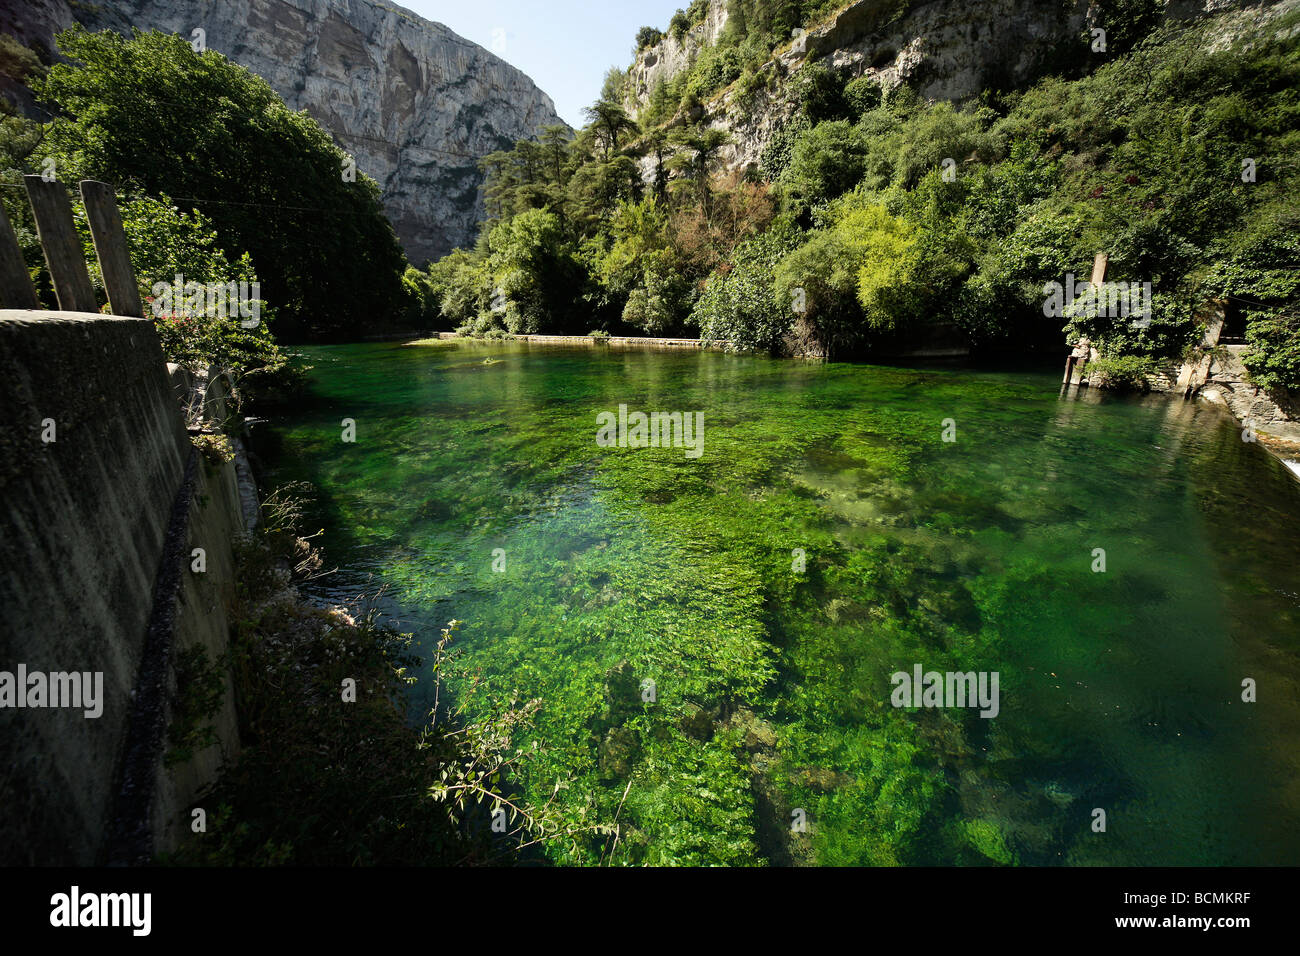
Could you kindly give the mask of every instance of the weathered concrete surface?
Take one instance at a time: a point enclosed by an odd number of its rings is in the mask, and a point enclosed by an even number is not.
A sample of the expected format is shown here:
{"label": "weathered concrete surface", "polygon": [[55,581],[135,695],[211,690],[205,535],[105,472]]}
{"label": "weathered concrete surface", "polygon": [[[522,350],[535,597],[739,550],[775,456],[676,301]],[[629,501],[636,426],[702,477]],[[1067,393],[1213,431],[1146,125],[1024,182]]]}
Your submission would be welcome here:
{"label": "weathered concrete surface", "polygon": [[[227,612],[235,590],[235,554],[231,543],[246,532],[235,462],[215,464],[199,455],[194,491],[190,501],[181,579],[175,607],[172,666],[168,679],[169,697],[167,723],[173,726],[178,695],[175,660],[190,648],[202,648],[209,663],[228,673],[225,657],[229,642],[229,618]],[[191,832],[191,812],[200,793],[238,753],[238,729],[232,681],[226,680],[219,711],[204,720],[215,732],[215,743],[194,752],[190,758],[168,765],[166,752],[175,742],[164,741],[164,759],[158,762],[150,819],[153,852],[173,851]],[[207,568],[200,574],[193,570],[193,550],[202,548]],[[215,808],[205,805],[209,817]]]}
{"label": "weathered concrete surface", "polygon": [[[201,645],[212,662],[224,660],[229,634],[227,607],[234,588],[233,540],[245,525],[235,465],[197,459],[181,417],[182,397],[172,385],[191,381],[177,369],[169,374],[151,321],[93,314],[0,310],[0,608],[0,671],[103,672],[102,715],[87,719],[83,709],[0,707],[0,864],[88,865],[106,861],[112,847],[125,842],[148,855],[173,848],[188,828],[190,803],[238,747],[234,702],[227,670],[222,704],[210,718],[218,742],[168,766],[168,725],[177,710],[176,652]],[[191,570],[194,548],[205,549],[206,570]]]}
{"label": "weathered concrete surface", "polygon": [[[152,322],[81,313],[0,311],[0,608],[0,670],[12,671],[22,662],[29,670],[103,672],[103,715],[94,720],[68,709],[0,709],[0,857],[9,864],[93,864],[109,824],[115,767],[126,733],[131,694],[139,668],[166,526],[190,447],[172,393]],[[54,442],[43,443],[40,436],[52,421]]]}

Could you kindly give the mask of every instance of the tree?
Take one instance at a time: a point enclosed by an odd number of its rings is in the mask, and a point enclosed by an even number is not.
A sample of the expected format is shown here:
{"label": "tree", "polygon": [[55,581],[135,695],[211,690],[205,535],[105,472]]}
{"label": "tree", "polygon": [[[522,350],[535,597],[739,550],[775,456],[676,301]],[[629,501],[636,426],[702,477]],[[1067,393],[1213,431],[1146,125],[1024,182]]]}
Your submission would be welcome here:
{"label": "tree", "polygon": [[829,216],[829,227],[816,230],[776,268],[777,299],[788,302],[799,301],[829,354],[860,343],[869,329],[893,329],[902,317],[915,317],[915,310],[909,308],[917,294],[913,281],[919,259],[918,230],[911,223],[891,215],[884,207],[854,194],[837,203]]}
{"label": "tree", "polygon": [[795,140],[789,164],[781,174],[780,182],[796,211],[804,211],[832,199],[853,188],[862,178],[866,169],[866,159],[870,146],[864,134],[845,120],[821,122]]}
{"label": "tree", "polygon": [[633,54],[638,53],[647,48],[653,46],[662,40],[664,34],[659,30],[655,28],[647,26],[641,27],[636,36],[636,47]]}
{"label": "tree", "polygon": [[621,135],[626,132],[633,132],[637,130],[637,125],[627,114],[621,104],[613,100],[601,98],[590,107],[583,108],[584,115],[594,129],[603,147],[603,157],[607,162],[610,158],[611,154],[619,149]]}
{"label": "tree", "polygon": [[[199,372],[214,366],[230,372],[247,386],[285,369],[287,359],[275,345],[270,332],[276,312],[259,299],[256,325],[227,311],[225,316],[175,300],[168,288],[170,307],[164,308],[154,293],[158,284],[173,285],[176,276],[203,286],[226,286],[242,282],[252,291],[260,286],[247,253],[232,260],[219,246],[214,225],[196,210],[186,214],[166,200],[143,197],[119,204],[129,254],[148,317],[153,317],[166,355],[171,360]],[[83,230],[84,253],[97,288],[102,283],[88,228]]]}
{"label": "tree", "polygon": [[488,235],[488,254],[487,269],[493,283],[493,308],[509,333],[529,334],[559,327],[567,320],[572,322],[574,292],[581,288],[580,268],[565,242],[558,217],[546,210],[530,210],[494,227]]}
{"label": "tree", "polygon": [[788,299],[778,297],[775,288],[777,266],[794,247],[794,233],[788,229],[774,228],[743,243],[735,249],[727,267],[719,270],[708,280],[691,316],[704,339],[731,341],[737,348],[779,352],[798,315],[799,301],[793,296]]}
{"label": "tree", "polygon": [[404,257],[381,207],[379,186],[361,172],[348,176],[350,159],[306,113],[291,111],[265,82],[214,51],[198,53],[181,37],[152,32],[125,37],[112,32],[88,33],[78,28],[59,34],[60,49],[72,62],[57,64],[33,84],[37,97],[59,109],[40,151],[54,159],[61,179],[94,178],[199,207],[215,227],[222,247],[236,253],[248,252],[263,282],[266,298],[282,308],[282,329],[295,336],[341,337],[358,333],[402,307]]}
{"label": "tree", "polygon": [[719,158],[720,149],[730,141],[730,136],[724,131],[711,128],[681,128],[673,131],[669,140],[680,149],[669,162],[669,168],[681,174],[685,182],[692,186],[707,215],[710,205],[709,178]]}

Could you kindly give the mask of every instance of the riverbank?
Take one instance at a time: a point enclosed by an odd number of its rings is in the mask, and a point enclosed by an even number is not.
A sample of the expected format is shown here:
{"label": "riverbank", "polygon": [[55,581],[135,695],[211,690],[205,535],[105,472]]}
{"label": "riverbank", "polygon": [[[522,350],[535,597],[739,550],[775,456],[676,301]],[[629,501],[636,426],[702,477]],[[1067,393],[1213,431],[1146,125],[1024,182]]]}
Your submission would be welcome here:
{"label": "riverbank", "polygon": [[[734,350],[734,343],[723,340],[708,341],[697,339],[651,337],[614,336],[521,334],[509,336],[505,341],[527,342],[536,344],[602,346],[618,348],[648,348],[693,349],[723,351]],[[468,336],[453,332],[439,332],[436,339],[422,339],[409,343],[416,345],[448,340],[487,341],[491,340]]]}

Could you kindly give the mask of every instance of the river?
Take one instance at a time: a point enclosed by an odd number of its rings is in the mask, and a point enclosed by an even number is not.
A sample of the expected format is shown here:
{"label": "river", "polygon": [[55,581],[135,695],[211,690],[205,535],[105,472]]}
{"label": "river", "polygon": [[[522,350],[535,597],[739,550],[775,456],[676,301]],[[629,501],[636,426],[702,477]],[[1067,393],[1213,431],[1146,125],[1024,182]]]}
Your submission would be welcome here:
{"label": "river", "polygon": [[[520,742],[540,744],[516,782],[537,802],[553,794],[572,822],[619,819],[620,843],[593,837],[551,851],[557,863],[1239,865],[1300,864],[1300,484],[1218,409],[1159,397],[1059,396],[1059,372],[891,368],[851,364],[808,364],[714,353],[450,342],[313,347],[308,400],[256,428],[266,487],[304,479],[317,488],[310,515],[323,530],[328,563],[340,569],[311,588],[335,603],[384,585],[380,606],[427,645],[449,619],[462,620],[450,693],[480,715],[513,696],[540,703]],[[606,447],[597,441],[598,415],[676,411],[701,424],[697,447]],[[997,674],[997,706],[897,706],[895,673],[911,674]],[[429,708],[427,679],[411,692],[417,714]]]}

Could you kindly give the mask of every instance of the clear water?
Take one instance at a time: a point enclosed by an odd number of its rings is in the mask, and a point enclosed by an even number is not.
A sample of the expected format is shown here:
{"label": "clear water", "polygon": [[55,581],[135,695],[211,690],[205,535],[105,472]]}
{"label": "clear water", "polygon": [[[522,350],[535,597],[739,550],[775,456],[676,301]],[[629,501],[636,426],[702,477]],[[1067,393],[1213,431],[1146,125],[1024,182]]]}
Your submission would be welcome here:
{"label": "clear water", "polygon": [[[1162,399],[1060,398],[1056,374],[812,365],[719,354],[447,343],[313,348],[310,399],[292,414],[259,426],[269,484],[310,480],[334,575],[317,586],[332,601],[386,584],[385,609],[427,640],[459,618],[462,674],[480,674],[472,708],[496,695],[542,702],[528,738],[542,746],[517,784],[539,802],[553,793],[571,821],[619,819],[621,842],[593,837],[552,853],[558,862],[778,864],[1300,864],[1300,484],[1216,409]],[[1001,712],[891,706],[891,673],[928,670],[998,672]],[[691,460],[681,448],[598,447],[596,414],[629,410],[703,412],[703,456]],[[355,419],[357,442],[342,442],[342,418]],[[1258,702],[1242,702],[1243,679],[1256,681]]]}

